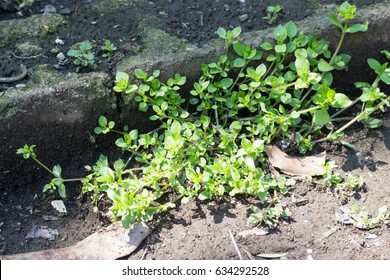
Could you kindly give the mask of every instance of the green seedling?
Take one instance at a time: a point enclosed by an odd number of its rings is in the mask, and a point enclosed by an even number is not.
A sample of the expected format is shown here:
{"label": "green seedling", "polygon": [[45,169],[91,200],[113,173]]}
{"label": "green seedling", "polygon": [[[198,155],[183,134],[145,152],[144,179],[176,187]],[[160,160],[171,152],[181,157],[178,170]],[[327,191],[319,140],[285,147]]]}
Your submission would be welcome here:
{"label": "green seedling", "polygon": [[113,52],[117,50],[117,47],[109,40],[105,40],[103,46],[102,44],[101,49],[103,52],[102,56],[103,58],[107,58],[111,56],[112,56]]}
{"label": "green seedling", "polygon": [[368,212],[364,210],[364,208],[360,209],[356,206],[352,206],[350,209],[351,214],[355,215],[361,224],[358,224],[359,228],[366,229],[372,229],[380,225],[381,224],[385,224],[385,225],[389,223],[390,214],[388,210],[387,206],[380,206],[378,209],[378,214],[376,217],[372,217]]}
{"label": "green seedling", "polygon": [[16,0],[16,2],[18,5],[17,9],[18,7],[18,9],[22,9],[28,6],[31,6],[34,2],[34,0]]}
{"label": "green seedling", "polygon": [[84,41],[80,43],[75,45],[73,49],[70,49],[67,53],[67,55],[73,58],[73,62],[77,67],[76,71],[78,72],[81,68],[79,67],[96,69],[97,66],[95,62],[95,56],[93,50],[93,46],[91,42],[89,41]]}
{"label": "green seedling", "polygon": [[276,5],[274,6],[268,6],[266,9],[266,16],[262,18],[265,19],[266,19],[269,24],[272,24],[276,22],[282,11],[283,7],[280,5]]}
{"label": "green seedling", "polygon": [[288,209],[287,209],[280,204],[275,204],[277,205],[271,206],[271,205],[266,208],[262,210],[259,208],[253,205],[250,206],[250,208],[253,212],[254,213],[250,215],[248,219],[248,224],[254,225],[255,226],[263,224],[267,225],[270,228],[275,228],[278,224],[281,219],[288,220],[291,215],[291,214]]}
{"label": "green seedling", "polygon": [[28,146],[27,144],[17,150],[17,154],[22,155],[24,159],[32,159],[39,165],[47,171],[54,177],[51,182],[45,185],[42,192],[46,192],[53,193],[56,189],[62,198],[66,198],[66,192],[65,183],[67,182],[80,181],[80,179],[63,179],[61,176],[62,170],[61,166],[57,164],[51,169],[48,167],[38,159],[34,149],[35,145]]}
{"label": "green seedling", "polygon": [[[330,52],[330,42],[298,32],[297,26],[291,22],[275,27],[272,40],[261,43],[260,50],[239,41],[241,27],[229,31],[219,27],[217,35],[225,41],[226,51],[214,62],[202,64],[200,76],[188,93],[192,97],[186,100],[181,92],[182,88],[188,88],[186,77],[177,74],[164,82],[159,79],[160,71],[156,70],[150,74],[140,69],[136,69],[132,78],[126,73],[117,73],[113,90],[126,101],[135,101],[140,111],[147,112],[158,128],[148,133],[126,127],[122,130],[115,129],[115,122],[101,116],[95,129],[96,134],[115,133],[118,137],[114,144],[119,148],[120,159],[110,160],[104,155],[90,168],[90,173],[81,180],[84,192],[91,193],[96,206],[100,197],[110,200],[114,220],[121,219],[124,226],[129,227],[137,221],[149,221],[156,215],[174,207],[179,203],[186,203],[192,199],[210,200],[223,196],[251,196],[260,200],[263,209],[253,206],[248,223],[275,227],[278,220],[289,217],[288,211],[279,204],[279,196],[286,194],[293,181],[282,176],[277,177],[272,173],[265,155],[265,146],[288,140],[290,147],[304,153],[319,142],[338,139],[349,126],[359,121],[370,123],[372,128],[376,126],[369,116],[374,112],[389,105],[389,98],[380,89],[381,84],[388,83],[389,73],[388,64],[369,60],[368,64],[378,76],[373,83],[358,83],[358,90],[363,93],[353,101],[348,94],[337,92],[332,86],[334,72],[344,70],[351,58],[346,54],[339,54],[340,47],[347,33],[365,31],[367,24],[349,24],[356,14],[356,5],[342,4],[337,14],[328,18],[340,28],[341,37],[334,53]],[[359,180],[345,179],[332,172],[335,163],[328,162],[323,180],[327,186],[341,185],[348,193],[360,185]],[[355,117],[341,117],[337,116],[359,102],[362,109]],[[59,182],[65,182],[56,171],[46,168]],[[27,145],[26,152],[21,154],[31,154]],[[340,127],[339,122],[348,122]]]}

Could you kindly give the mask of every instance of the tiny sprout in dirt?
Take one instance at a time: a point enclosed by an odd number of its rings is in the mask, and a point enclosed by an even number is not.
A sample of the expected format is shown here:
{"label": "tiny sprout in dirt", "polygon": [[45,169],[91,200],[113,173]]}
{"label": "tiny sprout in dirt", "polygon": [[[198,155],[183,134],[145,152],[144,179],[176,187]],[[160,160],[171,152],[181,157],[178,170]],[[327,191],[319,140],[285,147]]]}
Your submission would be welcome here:
{"label": "tiny sprout in dirt", "polygon": [[105,40],[103,46],[102,44],[101,49],[103,52],[102,56],[103,58],[107,58],[111,56],[112,56],[113,52],[117,50],[117,47],[109,40]]}
{"label": "tiny sprout in dirt", "polygon": [[283,7],[280,5],[276,5],[274,6],[269,6],[267,7],[265,13],[266,11],[266,16],[263,17],[263,19],[266,19],[269,24],[272,24],[276,22],[282,11]]}
{"label": "tiny sprout in dirt", "polygon": [[[226,51],[214,62],[206,63],[201,66],[202,73],[189,92],[190,97],[187,101],[180,92],[188,80],[178,73],[164,82],[159,79],[160,71],[156,70],[150,74],[140,69],[134,70],[135,82],[127,73],[117,72],[113,89],[125,102],[136,102],[140,111],[149,113],[152,121],[156,122],[156,129],[146,133],[127,127],[118,127],[116,122],[101,116],[95,129],[96,134],[117,134],[118,159],[112,160],[102,154],[85,178],[80,179],[84,193],[91,193],[96,206],[103,197],[110,201],[114,219],[121,219],[124,226],[128,227],[137,221],[150,221],[158,214],[194,199],[205,201],[224,196],[240,196],[250,201],[256,200],[255,206],[249,207],[253,212],[247,221],[254,225],[277,226],[278,222],[289,217],[289,211],[280,202],[280,196],[289,192],[289,187],[296,182],[290,178],[273,173],[266,155],[266,147],[279,143],[303,153],[311,150],[316,143],[339,139],[347,128],[358,121],[369,127],[377,127],[382,122],[370,117],[374,112],[384,110],[390,99],[380,88],[381,84],[390,84],[388,63],[371,59],[367,62],[377,76],[373,82],[360,82],[356,84],[359,94],[338,93],[332,86],[333,72],[344,70],[351,59],[349,55],[340,52],[342,44],[348,33],[363,32],[368,28],[368,22],[349,24],[356,14],[356,7],[346,2],[340,6],[337,15],[332,13],[328,15],[329,20],[340,29],[340,39],[332,54],[329,41],[300,33],[293,22],[277,26],[273,33],[273,39],[262,43],[258,49],[239,41],[240,27],[230,30],[219,28],[216,33],[226,43]],[[337,185],[349,195],[361,186],[361,181],[355,178],[345,179],[332,171],[333,165],[330,161],[325,166],[321,183],[328,187]],[[31,157],[54,176],[51,187],[55,188],[67,181],[61,177],[61,168],[55,166],[52,171],[38,161],[32,146],[26,146],[17,152],[27,158]],[[362,109],[355,115],[344,117],[338,116],[358,103]],[[384,51],[387,61],[390,52]],[[359,96],[352,101],[349,96]]]}

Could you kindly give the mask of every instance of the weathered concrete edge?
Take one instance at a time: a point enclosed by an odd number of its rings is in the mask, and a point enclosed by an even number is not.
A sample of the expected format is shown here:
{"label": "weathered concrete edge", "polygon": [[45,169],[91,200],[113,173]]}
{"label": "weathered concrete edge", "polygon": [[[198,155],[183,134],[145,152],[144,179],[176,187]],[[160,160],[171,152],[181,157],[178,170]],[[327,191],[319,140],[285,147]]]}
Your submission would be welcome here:
{"label": "weathered concrete edge", "polygon": [[[136,68],[140,68],[146,71],[152,71],[159,68],[166,78],[173,75],[177,72],[187,76],[187,80],[194,81],[199,76],[201,63],[207,63],[215,61],[224,51],[224,43],[219,39],[214,39],[201,48],[197,48],[183,53],[175,53],[156,56],[146,55],[142,53],[136,57],[126,58],[120,62],[114,70],[114,74],[118,71],[124,71],[131,75]],[[323,7],[314,15],[301,21],[296,22],[299,31],[303,31],[307,34],[315,34],[328,40],[334,44],[338,39],[339,30],[335,26],[331,24],[327,18],[327,12],[333,11]],[[366,7],[359,10],[356,20],[360,22],[367,20],[372,23],[376,23],[390,20],[390,0],[385,0],[384,2]],[[258,48],[262,42],[273,39],[273,33],[274,27],[261,30],[244,33],[240,37],[243,43],[252,45],[254,47]]]}

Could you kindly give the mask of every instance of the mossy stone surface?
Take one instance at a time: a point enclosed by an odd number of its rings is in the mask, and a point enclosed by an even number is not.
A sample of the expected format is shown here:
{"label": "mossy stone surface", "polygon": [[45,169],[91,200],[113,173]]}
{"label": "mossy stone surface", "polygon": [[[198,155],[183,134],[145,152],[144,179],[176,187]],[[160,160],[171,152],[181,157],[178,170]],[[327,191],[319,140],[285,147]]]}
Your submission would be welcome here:
{"label": "mossy stone surface", "polygon": [[0,21],[0,47],[4,47],[8,45],[13,42],[23,42],[29,39],[34,38],[41,38],[46,36],[59,30],[63,26],[67,23],[63,16],[59,14],[39,14],[23,19],[16,19],[10,20]]}

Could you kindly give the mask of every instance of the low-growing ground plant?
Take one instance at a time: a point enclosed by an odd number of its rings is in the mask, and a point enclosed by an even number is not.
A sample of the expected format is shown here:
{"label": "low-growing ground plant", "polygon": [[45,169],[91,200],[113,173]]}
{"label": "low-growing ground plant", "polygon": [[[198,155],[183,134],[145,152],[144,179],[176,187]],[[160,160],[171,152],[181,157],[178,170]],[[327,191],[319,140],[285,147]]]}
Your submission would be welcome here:
{"label": "low-growing ground plant", "polygon": [[95,69],[97,66],[95,62],[95,56],[93,50],[93,44],[89,41],[87,40],[75,45],[67,52],[67,55],[73,58],[73,62],[77,67],[76,71],[79,72],[80,68],[81,67],[86,68],[90,68]]}
{"label": "low-growing ground plant", "polygon": [[[121,219],[124,226],[128,227],[138,220],[149,221],[157,214],[196,198],[203,201],[226,195],[256,197],[260,202],[251,208],[253,213],[247,222],[256,225],[264,224],[274,228],[280,219],[288,218],[289,212],[279,202],[279,196],[287,193],[289,186],[295,183],[291,178],[273,175],[265,153],[266,146],[284,142],[303,153],[310,151],[317,142],[340,139],[346,128],[359,121],[370,127],[377,127],[381,122],[369,116],[389,105],[390,96],[386,96],[380,89],[380,83],[390,84],[388,61],[382,64],[378,60],[369,59],[368,63],[378,76],[373,83],[357,83],[357,89],[363,92],[354,101],[346,94],[337,92],[332,88],[333,72],[345,69],[351,57],[339,52],[347,33],[366,32],[369,22],[349,24],[356,14],[356,7],[346,2],[339,7],[337,15],[332,13],[328,15],[329,20],[340,29],[341,35],[335,51],[331,52],[329,42],[297,31],[296,25],[291,22],[274,28],[274,40],[262,43],[259,50],[239,42],[240,27],[230,30],[219,28],[217,33],[226,43],[226,52],[215,62],[201,65],[202,74],[190,92],[192,98],[186,101],[180,93],[182,86],[186,84],[186,77],[177,74],[165,82],[158,80],[160,71],[156,70],[149,74],[140,69],[134,71],[136,82],[130,83],[129,73],[117,72],[113,90],[128,100],[137,101],[140,112],[152,112],[150,119],[160,124],[157,129],[145,134],[128,127],[118,128],[115,122],[101,115],[94,133],[99,134],[115,133],[119,136],[115,143],[127,157],[111,160],[103,155],[90,169],[90,174],[81,180],[84,193],[91,193],[96,204],[103,193],[112,203],[110,209],[115,219]],[[348,184],[348,180],[331,172],[332,164],[328,163],[324,168],[324,185]],[[52,170],[44,166],[54,177],[49,189],[60,189],[66,180],[61,178],[61,169],[57,164]],[[338,114],[359,103],[362,109],[356,116],[340,118]],[[37,159],[33,146],[26,146],[17,151],[26,158],[30,157],[43,166]],[[341,126],[337,122],[346,122]]]}
{"label": "low-growing ground plant", "polygon": [[266,16],[263,17],[263,19],[267,20],[268,23],[271,24],[275,23],[280,15],[280,14],[282,11],[283,7],[281,5],[277,5],[273,6],[271,5],[266,8]]}
{"label": "low-growing ground plant", "polygon": [[111,41],[106,39],[101,47],[101,49],[103,52],[102,56],[103,58],[107,58],[111,56],[112,56],[113,52],[117,50],[117,48]]}

